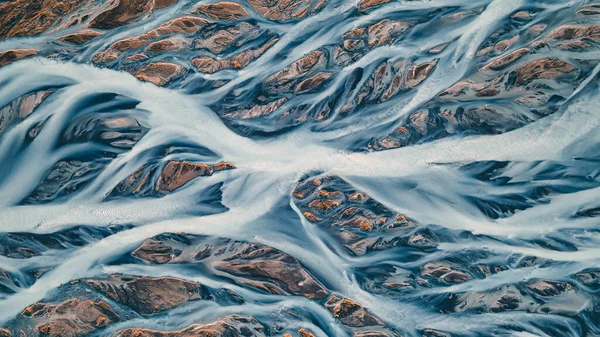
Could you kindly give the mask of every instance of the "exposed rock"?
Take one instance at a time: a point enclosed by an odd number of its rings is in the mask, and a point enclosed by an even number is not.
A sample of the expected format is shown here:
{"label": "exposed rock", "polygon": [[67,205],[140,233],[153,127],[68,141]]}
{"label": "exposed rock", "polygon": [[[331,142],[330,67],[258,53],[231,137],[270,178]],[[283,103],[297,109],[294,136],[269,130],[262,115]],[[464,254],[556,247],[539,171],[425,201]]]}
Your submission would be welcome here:
{"label": "exposed rock", "polygon": [[201,38],[196,39],[194,48],[199,49],[208,49],[212,54],[218,55],[241,46],[247,42],[256,38],[260,35],[260,29],[256,26],[246,22],[240,22],[234,26],[223,29],[213,30],[208,30],[203,33]]}
{"label": "exposed rock", "polygon": [[215,20],[227,21],[228,20],[236,20],[248,17],[248,14],[244,8],[240,5],[236,3],[224,1],[219,3],[205,4],[200,5],[191,13],[196,14],[200,14]]}
{"label": "exposed rock", "polygon": [[151,52],[157,54],[169,51],[178,50],[190,45],[190,43],[187,39],[180,37],[172,37],[165,39],[154,42],[148,45],[145,49],[146,52]]}
{"label": "exposed rock", "polygon": [[258,13],[262,16],[270,20],[284,22],[293,20],[302,19],[310,15],[317,13],[327,2],[326,0],[322,0],[319,2],[314,1],[284,0],[278,2],[274,2],[266,0],[247,0],[248,4]]}
{"label": "exposed rock", "polygon": [[94,62],[105,63],[114,61],[125,52],[146,46],[151,40],[164,36],[174,34],[180,34],[184,35],[193,34],[200,30],[203,26],[209,22],[207,19],[191,16],[184,16],[166,22],[159,27],[141,35],[134,37],[120,40],[114,43],[106,50],[94,56]]}
{"label": "exposed rock", "polygon": [[158,86],[163,86],[177,76],[183,73],[185,69],[184,67],[178,64],[171,63],[165,62],[153,62],[133,72],[133,75],[137,78],[142,81],[147,81],[152,83]]}
{"label": "exposed rock", "polygon": [[442,52],[449,44],[450,43],[443,43],[445,44],[441,44],[429,50],[429,53],[432,54],[438,54]]}
{"label": "exposed rock", "polygon": [[366,54],[369,50],[384,45],[391,45],[398,41],[408,30],[415,25],[407,21],[403,21],[385,19],[368,26],[355,28],[347,32],[343,35],[343,42],[334,52],[334,59],[339,66],[346,66],[356,61]]}
{"label": "exposed rock", "polygon": [[434,61],[417,65],[410,68],[408,71],[405,83],[406,87],[414,87],[418,85],[427,78],[436,65],[438,61],[434,59]]}
{"label": "exposed rock", "polygon": [[[219,171],[235,168],[231,163],[226,162],[222,162],[215,164],[192,163],[184,161],[170,161],[161,169],[158,164],[144,165],[124,179],[110,192],[109,196],[116,197],[122,197],[134,195],[145,196],[159,196],[171,192],[184,185],[196,177],[205,176],[209,176]],[[151,179],[160,169],[158,180],[156,182]]]}
{"label": "exposed rock", "polygon": [[585,26],[581,25],[567,24],[556,28],[550,32],[547,36],[548,39],[555,40],[565,40],[584,37],[592,40],[598,42],[600,41],[600,25]]}
{"label": "exposed rock", "polygon": [[399,21],[393,20],[385,19],[368,27],[368,45],[370,49],[387,44],[392,44],[405,32],[413,26],[411,23],[404,21]]}
{"label": "exposed rock", "polygon": [[519,35],[515,35],[515,36],[509,39],[502,40],[495,44],[494,49],[496,53],[502,53],[506,51],[507,50],[519,40]]}
{"label": "exposed rock", "polygon": [[26,204],[36,204],[49,202],[57,198],[71,194],[78,190],[87,182],[98,175],[103,166],[94,162],[85,162],[78,160],[64,160],[54,164],[50,172],[46,177],[24,201]]}
{"label": "exposed rock", "polygon": [[547,25],[545,24],[538,24],[531,26],[529,30],[527,31],[526,36],[530,40],[535,38],[542,34],[543,32],[547,27]]}
{"label": "exposed rock", "polygon": [[92,30],[87,29],[76,33],[62,36],[58,38],[59,40],[78,45],[84,44],[88,42],[94,38],[100,35],[102,35],[102,33]]}
{"label": "exposed rock", "polygon": [[230,60],[226,59],[222,60],[218,60],[208,56],[202,56],[192,60],[192,64],[196,67],[198,71],[205,73],[214,73],[224,69],[230,69],[232,66]]}
{"label": "exposed rock", "polygon": [[148,56],[144,54],[136,54],[129,56],[123,61],[125,63],[123,64],[134,63],[139,61],[143,61],[149,59],[149,56]]}
{"label": "exposed rock", "polygon": [[42,0],[36,1],[20,0],[0,2],[0,16],[3,22],[0,26],[0,39],[23,36],[32,36],[43,32],[61,21],[70,13],[89,2],[82,0]]}
{"label": "exposed rock", "polygon": [[163,192],[171,192],[184,185],[191,180],[200,176],[211,176],[213,173],[221,171],[235,168],[233,164],[226,162],[222,162],[215,164],[192,163],[184,161],[170,161],[163,169],[156,186],[156,190]]}
{"label": "exposed rock", "polygon": [[472,17],[478,15],[482,13],[484,9],[484,7],[478,7],[480,8],[471,9],[463,11],[452,13],[443,17],[444,20],[450,22],[458,22],[467,18]]}
{"label": "exposed rock", "polygon": [[229,118],[248,119],[260,117],[269,115],[280,107],[286,102],[287,98],[281,98],[277,100],[263,105],[256,105],[250,108],[236,112],[231,113],[224,115]]}
{"label": "exposed rock", "polygon": [[511,16],[511,17],[513,20],[522,21],[528,21],[532,19],[532,13],[531,13],[528,11],[519,11]]}
{"label": "exposed rock", "polygon": [[[458,312],[503,312],[511,310],[518,310],[523,304],[525,300],[516,287],[512,285],[499,288],[492,292],[486,293],[469,293],[461,294],[457,296],[456,305],[454,310]],[[450,295],[452,297],[457,295]]]}
{"label": "exposed rock", "polygon": [[[327,294],[325,288],[318,283],[296,259],[274,248],[260,244],[239,242],[226,239],[180,234],[163,234],[147,240],[131,254],[137,258],[149,263],[188,263],[202,261],[225,273],[241,278],[240,282],[253,286],[257,283],[245,281],[265,281],[271,284],[264,283],[260,287],[266,291],[278,293],[282,290],[290,293],[316,299],[324,298]],[[275,286],[281,290],[276,290]]]}
{"label": "exposed rock", "polygon": [[567,283],[558,281],[543,280],[539,280],[531,284],[527,285],[527,287],[539,295],[544,296],[555,296],[567,290],[573,289],[571,285]]}
{"label": "exposed rock", "polygon": [[372,250],[384,250],[400,245],[413,246],[420,249],[424,249],[426,245],[437,244],[431,234],[416,232],[409,232],[417,226],[414,222],[402,215],[395,213],[365,194],[355,190],[349,184],[338,177],[328,176],[323,179],[313,180],[308,179],[299,183],[293,193],[296,203],[303,214],[310,222],[315,223],[327,230],[345,247],[349,249],[354,255],[363,255]]}
{"label": "exposed rock", "polygon": [[515,84],[519,86],[526,85],[537,79],[544,79],[555,80],[560,78],[573,72],[577,68],[565,61],[546,58],[532,61],[527,63],[516,70],[516,77]]}
{"label": "exposed rock", "polygon": [[19,97],[6,106],[0,109],[0,134],[18,117],[24,119],[31,115],[36,108],[54,91],[51,90],[45,90],[32,93]]}
{"label": "exposed rock", "polygon": [[263,54],[280,39],[274,38],[266,43],[260,47],[253,49],[249,49],[239,53],[231,57],[231,64],[234,69],[240,69],[246,67],[250,63],[259,57]]}
{"label": "exposed rock", "polygon": [[43,91],[39,91],[22,97],[18,111],[19,111],[19,117],[23,119],[27,117],[49,96],[55,91],[52,90],[47,90]]}
{"label": "exposed rock", "polygon": [[[62,128],[58,141],[61,146],[75,143],[92,142],[106,146],[104,151],[92,151],[93,156],[79,159],[67,159],[56,162],[51,168],[43,180],[23,202],[29,204],[47,203],[57,199],[66,199],[78,192],[98,176],[108,163],[111,155],[126,151],[135,145],[146,133],[148,129],[138,124],[135,119],[116,119],[108,117],[105,113],[96,113],[92,110],[88,109],[86,113],[81,113],[69,119],[68,124]],[[114,99],[114,95],[100,96],[108,102]],[[124,107],[123,112],[133,108],[139,102],[130,101],[134,106]],[[109,127],[112,125],[117,128]],[[107,151],[109,146],[111,150]],[[94,108],[93,104],[90,108]]]}
{"label": "exposed rock", "polygon": [[139,124],[135,118],[129,117],[122,117],[110,118],[100,115],[82,115],[72,119],[69,125],[65,128],[61,134],[61,140],[67,143],[92,141],[99,142],[117,149],[128,149],[134,146],[146,133],[149,129]]}
{"label": "exposed rock", "polygon": [[0,255],[15,259],[22,259],[29,258],[40,255],[50,249],[59,250],[82,246],[90,242],[102,239],[129,227],[126,226],[117,226],[95,227],[88,226],[82,227],[79,226],[55,232],[51,234],[17,233],[0,233]]}
{"label": "exposed rock", "polygon": [[154,0],[154,9],[156,10],[168,7],[173,5],[177,3],[178,0]]}
{"label": "exposed rock", "polygon": [[583,52],[595,49],[597,49],[596,45],[584,40],[572,40],[568,41],[565,41],[557,43],[554,45],[558,48],[565,51],[576,52]]}
{"label": "exposed rock", "polygon": [[364,309],[360,304],[344,298],[340,298],[334,295],[332,295],[325,304],[325,307],[333,313],[334,317],[339,319],[344,325],[351,327],[359,327],[383,325],[382,321]]}
{"label": "exposed rock", "polygon": [[120,320],[119,316],[108,304],[103,301],[96,302],[84,299],[76,298],[57,304],[39,302],[25,309],[21,315],[32,319],[35,323],[35,327],[33,332],[34,336],[78,337],[84,336],[94,332]]}
{"label": "exposed rock", "polygon": [[150,277],[131,277],[114,274],[107,279],[85,279],[81,281],[99,292],[115,301],[127,306],[140,314],[147,315],[169,310],[187,302],[201,299],[207,297],[200,284],[180,279],[169,277],[152,278]]}
{"label": "exposed rock", "polygon": [[452,337],[450,334],[440,331],[432,329],[426,329],[422,332],[424,333],[423,337]]}
{"label": "exposed rock", "polygon": [[144,39],[178,33],[179,34],[193,34],[197,32],[205,25],[210,22],[207,20],[202,18],[191,16],[183,16],[166,22],[159,27],[147,33],[140,36],[140,38]]}
{"label": "exposed rock", "polygon": [[596,15],[600,14],[600,4],[596,3],[592,3],[590,4],[585,4],[580,7],[580,8],[577,12],[577,14],[584,15]]}
{"label": "exposed rock", "polygon": [[246,50],[227,59],[217,59],[207,56],[203,56],[193,59],[192,63],[200,72],[209,73],[214,73],[221,70],[228,69],[241,69],[245,67],[250,63],[259,57],[269,48],[278,41],[277,37],[258,48]]}
{"label": "exposed rock", "polygon": [[0,67],[4,66],[15,61],[37,54],[39,51],[35,49],[16,49],[0,52]]}
{"label": "exposed rock", "polygon": [[316,50],[307,54],[287,67],[268,77],[265,81],[265,89],[271,93],[277,93],[289,91],[296,85],[296,81],[306,75],[321,62],[325,62],[324,56],[322,51]]}
{"label": "exposed rock", "polygon": [[327,291],[308,274],[308,273],[299,263],[296,259],[273,248],[257,244],[249,244],[231,256],[213,264],[218,269],[236,275],[251,277],[265,277],[275,281],[275,283],[286,288],[292,293],[304,296],[310,298],[319,299],[323,298],[327,295]]}
{"label": "exposed rock", "polygon": [[581,272],[576,274],[575,276],[579,282],[586,286],[596,286],[600,285],[600,270],[586,270],[588,271]]}
{"label": "exposed rock", "polygon": [[358,5],[358,7],[359,11],[363,11],[372,7],[374,7],[393,1],[391,0],[361,0]]}
{"label": "exposed rock", "polygon": [[492,61],[482,68],[485,69],[490,69],[496,71],[504,69],[518,60],[524,56],[531,53],[528,48],[520,48],[501,57],[497,59]]}
{"label": "exposed rock", "polygon": [[266,337],[265,329],[259,321],[250,316],[230,315],[222,318],[212,323],[204,324],[194,324],[184,329],[177,331],[159,331],[142,328],[129,328],[116,332],[113,337],[197,337],[201,336],[220,337],[231,337],[235,336],[256,337]]}
{"label": "exposed rock", "polygon": [[301,337],[315,337],[313,333],[306,329],[304,328],[302,328],[298,331]]}
{"label": "exposed rock", "polygon": [[334,74],[327,72],[319,72],[313,76],[302,81],[296,85],[295,92],[297,94],[305,93],[321,87],[322,84]]}
{"label": "exposed rock", "polygon": [[178,0],[162,0],[158,1],[140,0],[113,0],[110,8],[101,13],[92,20],[89,25],[91,28],[104,29],[111,29],[125,25],[135,21],[141,17],[148,14],[153,10],[169,6],[175,4]]}
{"label": "exposed rock", "polygon": [[434,263],[427,263],[421,267],[421,277],[426,278],[432,278],[437,279],[444,282],[453,284],[457,283],[461,283],[470,280],[471,276],[459,270],[455,270],[451,264],[444,262],[436,262]]}

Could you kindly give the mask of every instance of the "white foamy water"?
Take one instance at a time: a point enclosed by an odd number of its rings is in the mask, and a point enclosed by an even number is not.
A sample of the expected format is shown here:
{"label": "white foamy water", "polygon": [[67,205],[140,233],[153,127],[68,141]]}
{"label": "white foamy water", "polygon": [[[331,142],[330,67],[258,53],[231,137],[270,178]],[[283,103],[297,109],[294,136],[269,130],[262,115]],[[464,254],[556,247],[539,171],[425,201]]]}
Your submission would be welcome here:
{"label": "white foamy water", "polygon": [[[129,254],[145,240],[164,233],[186,233],[264,244],[293,256],[331,294],[356,301],[401,336],[438,336],[430,328],[455,336],[600,336],[596,273],[600,268],[598,137],[600,127],[597,46],[596,35],[586,36],[591,50],[562,50],[544,45],[501,72],[503,94],[489,97],[478,95],[444,98],[440,94],[460,81],[491,81],[478,71],[488,61],[543,38],[527,36],[534,25],[547,25],[546,32],[562,24],[593,25],[598,18],[575,13],[583,1],[395,1],[359,14],[354,1],[331,2],[314,15],[294,23],[274,23],[254,13],[250,15],[259,27],[278,33],[279,41],[245,69],[211,74],[188,73],[183,80],[161,87],[139,81],[127,71],[90,64],[93,56],[120,39],[138,35],[195,7],[183,3],[97,38],[67,59],[28,58],[0,68],[0,102],[3,106],[28,93],[50,88],[55,91],[28,117],[0,130],[0,268],[19,282],[0,290],[0,325],[13,326],[23,310],[36,302],[53,302],[68,295],[64,289],[74,280],[116,273],[150,277],[172,276],[237,293],[245,302],[226,305],[213,301],[194,301],[161,314],[160,319],[142,315],[118,323],[95,335],[109,335],[129,326],[173,330],[232,314],[254,315],[266,325],[274,321],[290,330],[306,328],[320,336],[349,336],[360,329],[336,319],[322,301],[291,294],[270,294],[213,268],[189,263],[152,265],[139,262]],[[286,106],[263,118],[233,121],[224,115],[229,107],[244,109],[269,99],[264,79],[315,49],[330,55],[348,31],[386,19],[410,21],[411,30],[393,43],[368,50],[361,57],[343,66],[327,60],[320,71],[332,72],[332,79],[310,94],[285,92]],[[315,179],[323,196],[339,190],[345,195],[335,207],[348,207],[348,194],[359,190],[374,202],[358,206],[365,218],[404,215],[414,223],[414,228],[364,230],[368,248],[360,253],[343,239],[358,230],[345,228],[340,214],[328,215],[306,200],[320,200],[316,192],[305,200],[294,191]],[[461,104],[465,114],[475,107],[507,109],[525,122],[509,129],[510,117],[491,126],[474,118],[473,126],[458,125],[439,132],[381,152],[367,146],[410,124],[419,112],[456,111]],[[236,168],[196,178],[170,193],[115,195],[118,185],[142,167],[162,167],[171,160],[204,163],[232,162]],[[381,63],[414,65],[433,61],[436,66],[414,87],[405,86],[394,98],[359,102],[349,113],[339,100],[355,101]],[[510,79],[521,75],[516,68],[541,57],[568,61],[579,66],[576,78],[536,78],[537,84],[515,88]],[[105,138],[86,136],[105,127],[93,122],[116,117],[136,119],[140,137],[122,147],[108,145]],[[33,258],[15,255],[8,243],[15,234],[58,238]],[[54,33],[0,42],[3,49],[27,46],[43,49],[56,37]],[[331,103],[328,119],[320,121],[304,116],[286,120],[284,113],[304,104],[313,110]],[[549,89],[550,110],[517,104],[517,98]],[[104,229],[123,226],[109,234],[86,237],[76,244],[68,243],[69,229]],[[489,57],[477,53],[488,44],[517,36],[516,43]],[[55,170],[59,162],[85,167],[82,171]],[[525,23],[511,17],[522,10],[532,14]],[[35,139],[28,138],[32,128],[42,125]],[[446,42],[448,46],[436,54],[428,51]],[[24,238],[21,248],[40,248]],[[201,86],[219,80],[228,80],[221,86]],[[160,172],[148,178],[156,187]],[[300,313],[292,320],[288,310]],[[317,214],[314,221],[305,212]]]}

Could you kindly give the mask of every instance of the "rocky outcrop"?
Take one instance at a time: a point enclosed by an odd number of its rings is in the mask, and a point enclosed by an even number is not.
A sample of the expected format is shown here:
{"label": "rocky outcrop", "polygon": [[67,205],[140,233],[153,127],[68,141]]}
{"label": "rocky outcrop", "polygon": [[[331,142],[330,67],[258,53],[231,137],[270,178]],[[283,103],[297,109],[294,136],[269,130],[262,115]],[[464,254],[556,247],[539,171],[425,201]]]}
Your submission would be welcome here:
{"label": "rocky outcrop", "polygon": [[327,294],[326,289],[300,264],[298,260],[274,248],[259,244],[234,241],[226,239],[180,234],[164,234],[147,240],[131,254],[137,258],[148,263],[201,263],[206,264],[246,285],[273,293],[289,293],[315,299],[323,299]]}
{"label": "rocky outcrop", "polygon": [[164,53],[170,51],[179,50],[188,47],[191,43],[189,40],[181,37],[171,37],[151,43],[143,50],[146,52],[157,54]]}
{"label": "rocky outcrop", "polygon": [[115,333],[112,337],[193,337],[200,336],[223,337],[237,336],[256,337],[262,337],[266,336],[266,330],[260,322],[251,316],[231,315],[219,319],[212,323],[204,324],[194,324],[184,329],[177,331],[159,331],[142,328],[132,328],[121,330]]}
{"label": "rocky outcrop", "polygon": [[176,3],[178,0],[162,0],[158,1],[150,0],[113,0],[109,8],[94,18],[89,24],[90,28],[103,29],[111,29],[125,25],[135,21],[145,15],[147,15],[154,10],[170,6]]}
{"label": "rocky outcrop", "polygon": [[29,322],[31,331],[26,332],[28,336],[82,337],[102,329],[109,325],[120,321],[120,317],[105,301],[92,301],[82,298],[75,298],[59,303],[47,303],[39,302],[26,308],[21,314],[22,320]]}
{"label": "rocky outcrop", "polygon": [[152,41],[162,37],[178,34],[186,36],[197,32],[210,21],[206,20],[207,19],[191,16],[183,16],[166,22],[157,28],[138,36],[120,40],[114,43],[106,50],[95,55],[93,61],[99,63],[106,63],[116,61],[123,53],[145,47]]}
{"label": "rocky outcrop", "polygon": [[515,84],[518,86],[523,86],[528,84],[535,80],[541,79],[550,80],[559,80],[568,76],[571,75],[570,79],[574,79],[573,72],[576,68],[572,65],[565,61],[546,58],[532,61],[525,64],[516,70],[516,75]]}
{"label": "rocky outcrop", "polygon": [[[411,114],[388,135],[368,144],[369,149],[382,150],[400,147],[441,138],[452,134],[465,133],[495,134],[510,131],[532,122],[536,118],[550,114],[557,110],[557,100],[561,100],[574,90],[582,79],[582,74],[591,72],[591,67],[585,63],[574,64],[554,58],[538,58],[526,60],[538,52],[535,48],[523,47],[507,53],[489,62],[470,78],[465,79],[444,90],[435,98],[426,104],[423,109]],[[510,108],[506,105],[518,103],[523,110]],[[549,36],[566,36],[570,33],[550,33]],[[488,99],[494,97],[494,104],[489,104]],[[431,66],[424,66],[420,69],[425,70]]]}
{"label": "rocky outcrop", "polygon": [[293,91],[297,94],[300,94],[310,92],[320,88],[329,78],[333,76],[333,74],[328,72],[320,72],[298,83]]}
{"label": "rocky outcrop", "polygon": [[0,39],[4,39],[12,37],[32,36],[42,33],[63,20],[71,13],[83,6],[89,4],[89,1],[72,0],[42,0],[38,1],[17,0],[4,2],[0,3],[0,15],[3,19],[0,28]]}
{"label": "rocky outcrop", "polygon": [[261,46],[261,47],[245,50],[237,54],[225,59],[216,59],[209,56],[204,56],[192,59],[192,63],[198,71],[205,73],[214,73],[223,70],[235,69],[236,70],[242,69],[266,52],[266,51],[278,41],[278,38],[274,38]]}
{"label": "rocky outcrop", "polygon": [[241,22],[229,27],[217,29],[210,29],[203,32],[200,38],[194,40],[194,49],[205,49],[216,55],[231,51],[238,48],[246,43],[255,39],[260,35],[260,29],[256,26],[246,22]]}
{"label": "rocky outcrop", "polygon": [[171,192],[197,177],[204,176],[211,176],[213,173],[221,171],[235,168],[233,164],[226,162],[222,162],[215,164],[206,164],[174,161],[170,161],[163,169],[156,186],[156,189],[163,192]]}
{"label": "rocky outcrop", "polygon": [[85,279],[80,281],[111,299],[126,306],[143,315],[148,315],[168,310],[190,301],[200,300],[208,295],[200,284],[176,278],[168,277],[153,278],[147,277],[132,277],[114,274],[106,279]]}
{"label": "rocky outcrop", "polygon": [[462,283],[471,280],[471,276],[450,263],[441,261],[439,262],[433,262],[425,264],[421,268],[421,277],[426,278],[424,279],[430,278],[438,281],[447,283],[452,284]]}
{"label": "rocky outcrop", "polygon": [[248,17],[247,11],[240,5],[236,3],[224,1],[210,4],[203,4],[198,6],[192,13],[202,15],[214,20],[227,21],[242,19]]}
{"label": "rocky outcrop", "polygon": [[332,295],[325,304],[325,307],[332,312],[333,316],[341,321],[344,325],[352,327],[363,327],[368,326],[383,325],[383,322],[364,309],[360,304],[350,300]]}
{"label": "rocky outcrop", "polygon": [[225,116],[229,118],[244,119],[249,119],[261,117],[269,115],[278,109],[286,102],[287,98],[281,98],[273,102],[269,102],[263,105],[258,105],[250,106],[246,109],[225,114]]}
{"label": "rocky outcrop", "polygon": [[45,90],[43,91],[39,91],[27,94],[19,97],[6,106],[0,109],[0,134],[13,123],[26,118],[33,113],[40,104],[53,93],[53,90]]}
{"label": "rocky outcrop", "polygon": [[176,77],[184,73],[185,69],[184,67],[178,64],[166,62],[153,62],[148,64],[137,70],[133,71],[133,75],[138,79],[142,81],[150,82],[158,86],[163,86]]}
{"label": "rocky outcrop", "polygon": [[101,239],[128,228],[128,226],[118,226],[114,225],[103,227],[84,227],[78,226],[48,234],[21,233],[17,232],[9,233],[0,233],[0,255],[14,259],[25,259],[40,255],[49,250],[62,250],[82,246]]}
{"label": "rocky outcrop", "polygon": [[364,11],[373,7],[375,7],[391,2],[391,0],[361,0],[358,5],[357,8],[358,6],[359,11]]}
{"label": "rocky outcrop", "polygon": [[427,230],[420,230],[416,223],[405,216],[391,211],[381,204],[364,193],[354,189],[350,185],[336,176],[327,176],[320,178],[309,178],[299,183],[293,193],[294,201],[307,220],[327,230],[336,240],[353,254],[358,255],[363,255],[371,251],[389,249],[400,245],[422,249],[434,248],[437,244],[437,240],[434,234]]}
{"label": "rocky outcrop", "polygon": [[[214,164],[195,163],[184,161],[169,161],[163,168],[159,168],[159,164],[144,165],[124,179],[112,190],[109,196],[116,197],[122,197],[134,195],[143,196],[158,195],[162,195],[170,193],[183,186],[195,178],[205,176],[210,176],[217,172],[234,169],[234,165],[228,162],[221,162]],[[155,182],[152,178],[156,174],[158,177]]]}
{"label": "rocky outcrop", "polygon": [[318,12],[327,4],[327,0],[313,0],[309,1],[289,0],[283,0],[278,2],[274,2],[263,0],[247,0],[248,3],[257,13],[266,18],[273,21],[285,22],[297,20],[305,18]]}
{"label": "rocky outcrop", "polygon": [[287,67],[268,77],[264,83],[264,90],[270,94],[274,94],[293,91],[303,78],[321,65],[322,65],[326,62],[322,51],[316,50],[307,54]]}
{"label": "rocky outcrop", "polygon": [[390,45],[400,41],[409,30],[415,25],[410,22],[386,19],[384,19],[371,25],[356,28],[345,33],[342,38],[343,40],[334,53],[334,59],[338,65],[346,66],[356,61],[366,54],[368,51],[384,45]]}
{"label": "rocky outcrop", "polygon": [[537,294],[541,296],[548,297],[556,296],[568,290],[572,290],[573,289],[571,284],[564,282],[549,280],[538,280],[526,286]]}
{"label": "rocky outcrop", "polygon": [[18,60],[35,55],[40,51],[33,49],[16,49],[0,52],[0,67],[4,66]]}
{"label": "rocky outcrop", "polygon": [[76,33],[62,36],[58,38],[59,40],[73,44],[77,45],[81,45],[86,43],[90,41],[103,33],[92,30],[87,29]]}

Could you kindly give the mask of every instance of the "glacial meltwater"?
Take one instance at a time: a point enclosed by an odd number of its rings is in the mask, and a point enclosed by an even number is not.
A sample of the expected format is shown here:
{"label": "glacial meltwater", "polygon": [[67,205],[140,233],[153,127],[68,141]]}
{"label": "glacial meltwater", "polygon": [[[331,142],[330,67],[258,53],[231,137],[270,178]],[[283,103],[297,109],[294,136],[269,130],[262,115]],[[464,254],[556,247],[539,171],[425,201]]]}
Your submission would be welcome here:
{"label": "glacial meltwater", "polygon": [[557,337],[600,336],[600,2],[575,0],[5,0],[0,1],[0,337],[234,337],[238,336],[321,337],[473,337],[478,336]]}

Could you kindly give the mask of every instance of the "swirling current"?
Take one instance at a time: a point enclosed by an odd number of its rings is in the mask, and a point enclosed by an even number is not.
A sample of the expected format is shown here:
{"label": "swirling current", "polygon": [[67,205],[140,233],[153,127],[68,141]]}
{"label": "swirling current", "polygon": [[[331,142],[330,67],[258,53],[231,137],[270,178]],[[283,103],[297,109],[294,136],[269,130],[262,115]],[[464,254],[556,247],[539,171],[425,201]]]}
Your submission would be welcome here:
{"label": "swirling current", "polygon": [[600,337],[600,3],[580,0],[266,0],[6,0],[0,2],[0,336],[226,337],[243,336],[467,337],[484,336]]}

